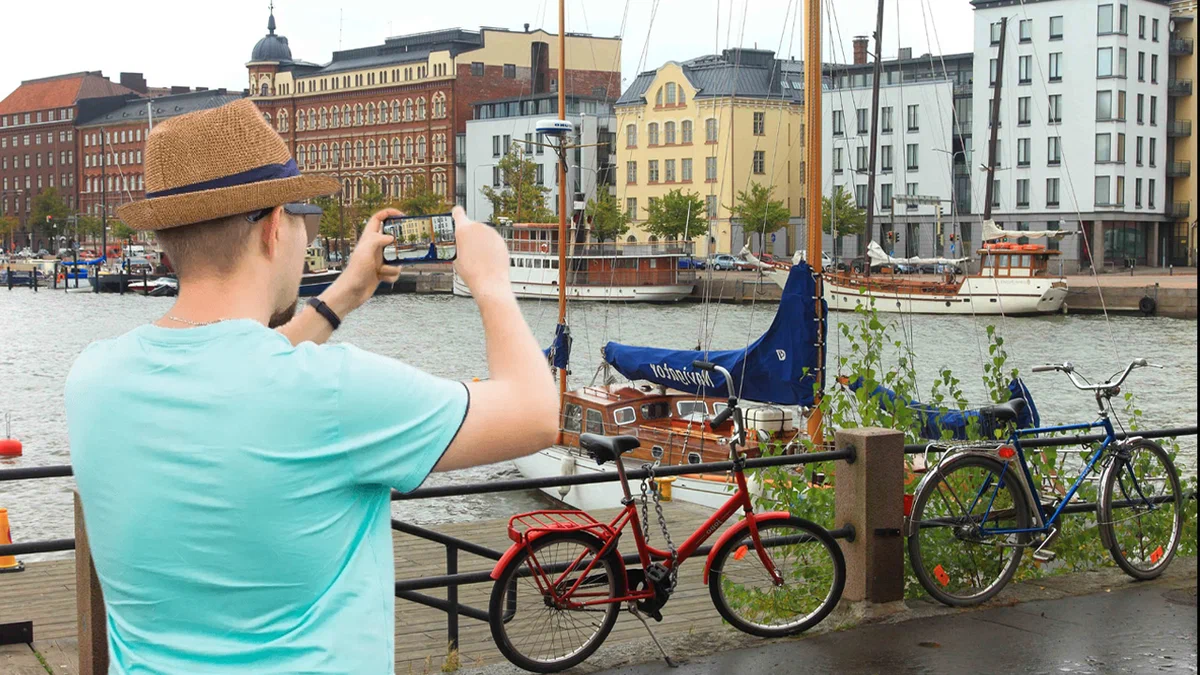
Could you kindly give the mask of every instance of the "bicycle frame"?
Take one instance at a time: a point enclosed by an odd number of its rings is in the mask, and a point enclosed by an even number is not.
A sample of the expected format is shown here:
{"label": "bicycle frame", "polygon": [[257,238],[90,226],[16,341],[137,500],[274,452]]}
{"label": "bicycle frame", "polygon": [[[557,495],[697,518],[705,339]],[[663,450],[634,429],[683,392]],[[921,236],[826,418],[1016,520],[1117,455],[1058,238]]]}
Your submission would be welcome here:
{"label": "bicycle frame", "polygon": [[565,578],[572,573],[589,553],[583,552],[545,588],[539,577],[550,578],[531,551],[529,558],[535,568],[533,578],[540,592],[549,594],[557,602],[571,608],[644,600],[655,596],[653,582],[647,574],[645,590],[639,591],[627,591],[625,595],[617,598],[607,597],[572,603],[571,598],[577,595],[579,588],[602,558],[615,550],[619,535],[631,523],[642,570],[649,570],[653,560],[663,560],[668,571],[679,566],[696,552],[702,544],[731,517],[740,510],[745,513],[749,530],[757,552],[767,570],[778,584],[781,580],[761,542],[744,473],[740,468],[735,468],[737,491],[678,547],[673,563],[670,552],[650,546],[644,537],[635,501],[631,494],[622,462],[618,458],[615,463],[625,496],[622,500],[623,510],[608,524],[615,534],[608,539],[570,588],[560,594],[558,590]]}

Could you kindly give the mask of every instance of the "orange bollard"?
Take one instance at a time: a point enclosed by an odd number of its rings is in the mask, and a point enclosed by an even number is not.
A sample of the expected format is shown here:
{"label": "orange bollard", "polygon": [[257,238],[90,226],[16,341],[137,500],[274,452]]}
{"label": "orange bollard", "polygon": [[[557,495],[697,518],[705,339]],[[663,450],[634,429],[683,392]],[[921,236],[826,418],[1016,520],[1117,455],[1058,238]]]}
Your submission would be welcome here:
{"label": "orange bollard", "polygon": [[[7,512],[6,508],[0,508],[0,546],[13,543],[12,541]],[[0,573],[13,572],[18,572],[24,570],[24,565],[21,561],[16,560],[14,556],[0,556]]]}

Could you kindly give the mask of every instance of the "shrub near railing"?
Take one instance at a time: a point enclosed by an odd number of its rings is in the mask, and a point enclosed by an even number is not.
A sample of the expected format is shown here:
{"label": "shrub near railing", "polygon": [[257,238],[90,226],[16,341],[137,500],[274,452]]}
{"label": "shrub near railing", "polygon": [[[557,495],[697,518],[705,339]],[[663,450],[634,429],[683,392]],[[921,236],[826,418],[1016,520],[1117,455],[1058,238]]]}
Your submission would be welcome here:
{"label": "shrub near railing", "polygon": [[[972,408],[962,388],[962,382],[948,366],[941,369],[925,397],[919,395],[911,338],[900,321],[882,320],[873,306],[856,308],[852,320],[837,324],[839,339],[832,361],[838,381],[830,377],[820,405],[826,429],[872,426],[896,429],[904,433],[907,443],[926,442],[919,436],[920,420],[914,409],[895,401],[921,400],[946,411]],[[790,467],[774,467],[755,470],[752,478],[767,487],[757,501],[761,510],[786,510],[831,529],[840,525],[834,522],[835,467],[833,463],[806,464],[800,476]],[[1061,516],[1062,533],[1052,549],[1059,555],[1051,564],[1041,564],[1024,555],[1016,579],[1030,579],[1054,574],[1079,571],[1113,564],[1097,533],[1095,512]],[[1086,460],[1099,444],[1092,444],[1081,449],[1055,448],[1030,449],[1025,452],[1035,478],[1047,486],[1041,494],[1062,493],[1071,485]],[[987,355],[983,362],[982,382],[990,402],[999,403],[1009,400],[1008,384],[1020,371],[1010,365],[1003,337],[990,325],[986,327]],[[1177,555],[1197,555],[1197,499],[1185,499],[1185,526]],[[1142,426],[1143,412],[1127,392],[1122,419],[1131,433]],[[1099,491],[1098,471],[1078,489],[1079,499],[1095,504]],[[910,598],[924,597],[924,591],[913,574],[906,556],[905,595]],[[912,471],[913,454],[906,457],[905,494],[913,494],[921,476]],[[1180,476],[1184,495],[1194,494],[1197,486],[1196,476]],[[943,551],[941,555],[968,558],[970,548],[959,545]],[[1174,439],[1160,440],[1174,462],[1180,446]],[[982,430],[975,423],[967,430],[971,440],[983,440]],[[894,400],[873,392],[878,384],[896,393]],[[863,384],[852,392],[846,384],[861,379]],[[785,449],[778,445],[763,454],[781,454]],[[804,439],[805,450],[812,451],[812,442]]]}

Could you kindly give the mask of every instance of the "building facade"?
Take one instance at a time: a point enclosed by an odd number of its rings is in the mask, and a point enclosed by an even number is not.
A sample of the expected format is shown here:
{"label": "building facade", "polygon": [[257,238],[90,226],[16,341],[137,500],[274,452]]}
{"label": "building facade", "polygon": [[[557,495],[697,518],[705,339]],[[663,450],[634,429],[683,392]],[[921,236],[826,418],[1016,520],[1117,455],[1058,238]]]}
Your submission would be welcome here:
{"label": "building facade", "polygon": [[[483,102],[475,105],[472,119],[466,123],[465,140],[461,141],[459,158],[465,170],[465,179],[459,200],[473,217],[482,220],[492,218],[492,206],[480,190],[487,185],[499,190],[504,187],[499,163],[505,154],[515,151],[536,163],[537,182],[549,188],[545,206],[553,213],[558,213],[558,157],[554,150],[543,146],[548,140],[536,131],[537,120],[558,117],[557,94],[546,94],[539,96]],[[588,146],[569,150],[567,155],[568,217],[573,219],[577,210],[602,189],[612,192],[616,170],[613,152],[615,120],[611,100],[571,95],[566,98],[566,119],[574,123],[576,134],[567,140],[568,145]]]}
{"label": "building facade", "polygon": [[[1168,5],[1162,1],[1094,2],[1090,0],[1056,0],[1022,3],[1012,0],[975,0],[974,125],[978,161],[985,164],[993,84],[998,66],[1001,17],[1008,17],[1004,57],[992,215],[1006,229],[1080,229],[1081,235],[1061,242],[1064,258],[1086,268],[1093,261],[1096,268],[1162,264],[1168,243],[1168,119],[1171,102],[1168,95]],[[985,189],[974,190],[974,212],[983,213]]]}
{"label": "building facade", "polygon": [[[963,255],[965,238],[968,256],[976,219],[972,215],[971,193],[972,141],[972,53],[913,58],[909,50],[904,48],[896,59],[882,60],[877,115],[875,213],[873,230],[861,236],[846,236],[833,243],[828,236],[824,247],[840,259],[858,258],[864,237],[901,256]],[[826,64],[822,101],[822,192],[829,197],[838,187],[850,195],[858,207],[866,210],[871,143],[873,64],[866,61],[866,38],[857,38],[855,48],[857,64]],[[942,199],[940,211],[936,205],[892,202],[900,194]],[[894,243],[884,235],[894,231]]]}
{"label": "building facade", "polygon": [[748,238],[743,232],[753,232],[753,225],[736,222],[730,215],[739,191],[747,191],[753,182],[774,188],[772,197],[783,202],[791,215],[790,224],[765,242],[752,241],[752,246],[787,255],[794,247],[799,222],[804,213],[804,181],[801,64],[794,60],[778,60],[772,51],[729,48],[718,55],[705,56],[680,63],[670,61],[657,69],[640,73],[616,102],[617,196],[632,221],[628,241],[652,241],[644,225],[649,204],[675,188],[701,196],[706,204],[707,238],[702,232],[693,237],[697,256],[739,251]]}
{"label": "building facade", "polygon": [[76,121],[77,136],[76,153],[79,158],[78,211],[83,214],[97,216],[113,216],[118,205],[144,198],[143,153],[145,138],[155,123],[179,115],[220,106],[243,97],[242,93],[230,93],[223,89],[203,90],[149,98],[132,98],[121,100],[117,106],[101,106],[95,111],[85,110]]}
{"label": "building facade", "polygon": [[[507,97],[530,97],[558,90],[556,36],[540,30],[511,31],[486,27],[478,31],[451,29],[389,38],[381,45],[334,52],[328,64],[319,65],[294,58],[287,38],[277,34],[273,13],[268,22],[268,33],[256,45],[247,64],[250,93],[264,114],[289,144],[301,169],[335,176],[343,183],[342,200],[354,201],[368,179],[377,182],[389,197],[399,197],[417,181],[423,181],[449,201],[455,199],[458,184],[466,180],[455,163],[456,147],[477,102]],[[566,38],[568,60],[565,86],[568,93],[603,97],[620,87],[620,40],[570,33]]]}
{"label": "building facade", "polygon": [[[44,189],[55,188],[69,209],[76,210],[78,203],[78,164],[75,124],[81,105],[92,99],[117,96],[136,96],[135,92],[106,78],[99,72],[80,72],[32,80],[27,80],[0,102],[0,216],[16,216],[22,229],[15,239],[31,238],[37,228],[28,223],[34,198]],[[30,241],[30,245],[40,247],[37,241]]]}
{"label": "building facade", "polygon": [[1170,140],[1170,174],[1169,215],[1172,220],[1168,261],[1172,265],[1197,265],[1197,210],[1200,206],[1196,203],[1197,189],[1196,172],[1197,146],[1193,126],[1197,108],[1196,96],[1193,89],[1197,71],[1195,51],[1197,0],[1173,0],[1170,6],[1169,37],[1170,71],[1168,85],[1169,106],[1167,135]]}

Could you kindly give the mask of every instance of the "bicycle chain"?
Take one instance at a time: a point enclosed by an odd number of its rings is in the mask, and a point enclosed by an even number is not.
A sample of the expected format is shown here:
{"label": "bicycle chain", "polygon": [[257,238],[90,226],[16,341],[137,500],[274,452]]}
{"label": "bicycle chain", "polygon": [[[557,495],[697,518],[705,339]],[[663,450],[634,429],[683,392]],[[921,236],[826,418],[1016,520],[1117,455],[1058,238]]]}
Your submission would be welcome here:
{"label": "bicycle chain", "polygon": [[[670,555],[669,561],[670,565],[669,577],[670,581],[669,592],[673,593],[677,585],[678,570],[676,564],[677,550],[670,536],[662,508],[658,489],[653,489],[653,498],[657,519]],[[654,480],[654,465],[646,463],[641,466],[647,472],[648,476],[641,481],[641,499],[643,538],[649,541],[648,493],[650,492],[649,483]]]}

